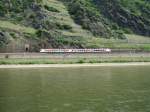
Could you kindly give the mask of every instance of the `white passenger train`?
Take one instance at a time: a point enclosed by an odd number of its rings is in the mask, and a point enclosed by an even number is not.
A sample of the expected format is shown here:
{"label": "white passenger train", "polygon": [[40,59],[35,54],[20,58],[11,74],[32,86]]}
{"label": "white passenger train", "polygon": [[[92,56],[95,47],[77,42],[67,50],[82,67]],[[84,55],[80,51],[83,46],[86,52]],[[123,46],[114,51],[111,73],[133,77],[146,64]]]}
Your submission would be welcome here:
{"label": "white passenger train", "polygon": [[41,49],[40,52],[43,53],[110,53],[111,51],[111,49],[107,48],[102,48],[98,49]]}

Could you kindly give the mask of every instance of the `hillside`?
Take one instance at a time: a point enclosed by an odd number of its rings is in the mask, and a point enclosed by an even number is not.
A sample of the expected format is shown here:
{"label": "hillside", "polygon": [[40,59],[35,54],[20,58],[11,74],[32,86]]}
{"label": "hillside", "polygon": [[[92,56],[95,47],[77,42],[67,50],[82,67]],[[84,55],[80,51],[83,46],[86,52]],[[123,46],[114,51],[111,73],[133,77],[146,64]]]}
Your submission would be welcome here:
{"label": "hillside", "polygon": [[89,29],[93,34],[105,37],[109,37],[111,36],[107,34],[109,33],[111,34],[116,33],[121,30],[125,32],[123,33],[130,33],[132,32],[137,34],[146,36],[150,36],[150,1],[144,0],[131,0],[133,1],[127,0],[81,0],[65,0],[68,4],[69,9],[71,14],[77,23],[81,24],[83,27],[84,28]]}
{"label": "hillside", "polygon": [[19,0],[1,0],[0,3],[0,52],[19,52],[24,51],[25,45],[30,45],[30,51],[39,51],[40,48],[93,48],[102,47],[119,48],[123,48],[150,49],[149,42],[150,44],[150,2],[147,0],[111,0],[25,0],[27,1]]}

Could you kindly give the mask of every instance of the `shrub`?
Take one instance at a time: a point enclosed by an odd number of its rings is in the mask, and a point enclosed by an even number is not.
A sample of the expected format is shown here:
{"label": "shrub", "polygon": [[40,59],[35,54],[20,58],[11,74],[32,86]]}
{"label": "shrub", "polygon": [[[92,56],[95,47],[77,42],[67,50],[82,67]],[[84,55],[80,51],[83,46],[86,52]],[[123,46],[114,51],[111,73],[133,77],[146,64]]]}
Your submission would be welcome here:
{"label": "shrub", "polygon": [[5,58],[8,59],[9,57],[8,53],[7,55],[6,53]]}
{"label": "shrub", "polygon": [[38,36],[36,37],[41,37],[42,35],[42,30],[37,30],[36,35]]}
{"label": "shrub", "polygon": [[71,30],[73,28],[69,25],[65,25],[67,24],[63,25],[63,28],[66,30]]}
{"label": "shrub", "polygon": [[44,5],[44,8],[49,11],[54,12],[58,12],[60,11],[56,9],[47,5]]}
{"label": "shrub", "polygon": [[81,64],[85,62],[84,61],[83,59],[80,59],[80,60],[76,62]]}
{"label": "shrub", "polygon": [[66,24],[62,24],[56,23],[57,28],[63,30],[71,30],[73,28],[71,26]]}

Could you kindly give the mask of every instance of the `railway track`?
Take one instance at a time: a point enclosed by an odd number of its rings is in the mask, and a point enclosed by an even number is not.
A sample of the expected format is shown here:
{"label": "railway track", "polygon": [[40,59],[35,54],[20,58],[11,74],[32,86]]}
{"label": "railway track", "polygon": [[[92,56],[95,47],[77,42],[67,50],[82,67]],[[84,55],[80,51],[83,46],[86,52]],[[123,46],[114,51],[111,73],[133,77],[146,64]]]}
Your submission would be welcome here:
{"label": "railway track", "polygon": [[35,53],[37,52],[28,53],[30,52],[26,53],[0,53],[0,59],[7,58],[91,58],[106,57],[106,58],[109,57],[107,58],[112,57],[150,57],[150,52],[145,52],[129,51],[123,51],[125,52],[121,51],[122,52],[118,51],[113,51],[110,53]]}

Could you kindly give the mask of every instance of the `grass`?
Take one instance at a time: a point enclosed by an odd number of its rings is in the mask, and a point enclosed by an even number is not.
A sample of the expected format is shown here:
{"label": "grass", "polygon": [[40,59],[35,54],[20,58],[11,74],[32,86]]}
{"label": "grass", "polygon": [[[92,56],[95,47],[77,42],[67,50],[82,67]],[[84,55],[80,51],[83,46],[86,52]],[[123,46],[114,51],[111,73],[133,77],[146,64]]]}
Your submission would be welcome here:
{"label": "grass", "polygon": [[0,59],[0,65],[4,65],[19,64],[21,65],[24,64],[28,65],[33,64],[76,64],[91,63],[91,64],[96,63],[117,63],[132,62],[150,62],[150,57],[110,57],[108,58],[103,57],[99,58],[94,58],[84,59],[86,58],[82,59],[84,58],[68,59],[57,59],[59,60],[51,59]]}
{"label": "grass", "polygon": [[8,21],[4,21],[0,20],[0,28],[8,29],[18,31],[16,32],[21,32],[31,34],[35,34],[36,32],[36,30],[34,28],[22,26],[22,25],[12,23]]}
{"label": "grass", "polygon": [[89,32],[89,31],[82,29],[82,27],[81,26],[76,24],[70,15],[67,8],[65,6],[61,1],[57,0],[43,0],[44,4],[54,8],[60,12],[50,12],[52,11],[47,12],[48,16],[49,14],[51,19],[50,20],[55,23],[62,25],[66,25],[71,27],[71,30],[64,30],[66,29],[62,30],[63,29],[59,30],[63,33],[63,35],[69,36],[82,37],[86,38],[89,37],[93,37],[92,33]]}
{"label": "grass", "polygon": [[84,43],[86,43],[86,47],[91,48],[95,47],[97,48],[106,47],[104,48],[120,49],[137,49],[146,51],[150,51],[150,37],[145,37],[137,35],[128,35],[130,34],[126,35],[127,37],[127,39],[123,39],[125,40],[110,38],[112,39],[98,38],[100,37],[94,38],[87,38],[86,42]]}
{"label": "grass", "polygon": [[130,34],[131,35],[127,34],[126,33],[128,43],[132,43],[145,44],[150,44],[150,37],[147,37],[138,35]]}

